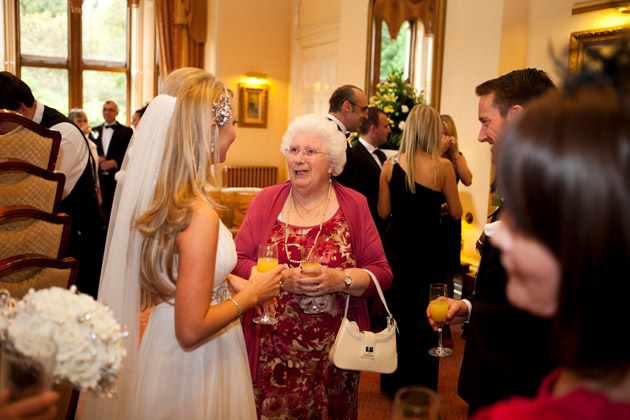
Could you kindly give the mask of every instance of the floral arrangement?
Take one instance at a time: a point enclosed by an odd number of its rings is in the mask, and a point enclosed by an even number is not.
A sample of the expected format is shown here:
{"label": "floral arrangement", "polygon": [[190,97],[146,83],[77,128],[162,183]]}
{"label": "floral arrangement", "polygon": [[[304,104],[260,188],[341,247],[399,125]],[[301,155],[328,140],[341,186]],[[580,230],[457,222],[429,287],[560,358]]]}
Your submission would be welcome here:
{"label": "floral arrangement", "polygon": [[82,391],[88,391],[97,396],[114,396],[116,392],[115,381],[127,351],[121,346],[121,340],[129,334],[114,317],[110,308],[96,301],[89,295],[78,293],[76,287],[72,286],[69,290],[56,287],[35,291],[31,289],[17,304],[12,298],[7,305],[7,291],[2,291],[3,297],[0,301],[0,342],[4,349],[28,358],[36,358],[38,353],[45,353],[45,346],[56,345],[56,359],[52,378],[58,383],[67,383]]}
{"label": "floral arrangement", "polygon": [[394,70],[387,78],[385,82],[377,85],[376,95],[369,98],[369,106],[378,108],[384,111],[389,121],[391,130],[387,144],[391,148],[398,149],[400,144],[402,134],[408,114],[413,107],[418,104],[424,103],[423,93],[418,91],[410,84],[408,80],[403,80],[403,72],[400,70]]}

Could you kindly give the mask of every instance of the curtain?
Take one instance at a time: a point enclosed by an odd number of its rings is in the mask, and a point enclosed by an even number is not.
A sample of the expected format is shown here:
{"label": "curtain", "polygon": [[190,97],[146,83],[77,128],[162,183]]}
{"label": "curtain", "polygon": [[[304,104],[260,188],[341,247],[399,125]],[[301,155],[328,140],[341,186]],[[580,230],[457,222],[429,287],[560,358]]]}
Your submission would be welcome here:
{"label": "curtain", "polygon": [[159,50],[159,59],[160,75],[163,79],[172,71],[182,67],[195,67],[202,68],[204,59],[204,47],[207,30],[206,22],[207,14],[207,0],[156,0],[155,5]]}
{"label": "curtain", "polygon": [[374,13],[387,23],[391,40],[396,40],[400,27],[403,22],[414,18],[422,21],[428,34],[433,34],[437,21],[437,14],[436,12],[437,4],[436,0],[376,0],[374,4]]}

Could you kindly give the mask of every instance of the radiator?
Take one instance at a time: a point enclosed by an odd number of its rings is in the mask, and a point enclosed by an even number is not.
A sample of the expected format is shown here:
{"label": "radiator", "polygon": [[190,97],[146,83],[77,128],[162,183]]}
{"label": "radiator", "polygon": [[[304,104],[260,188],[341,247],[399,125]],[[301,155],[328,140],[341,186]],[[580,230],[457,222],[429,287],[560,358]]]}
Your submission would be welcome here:
{"label": "radiator", "polygon": [[261,188],[273,185],[277,182],[277,176],[278,168],[274,166],[235,166],[227,165],[222,168],[223,187],[257,187]]}

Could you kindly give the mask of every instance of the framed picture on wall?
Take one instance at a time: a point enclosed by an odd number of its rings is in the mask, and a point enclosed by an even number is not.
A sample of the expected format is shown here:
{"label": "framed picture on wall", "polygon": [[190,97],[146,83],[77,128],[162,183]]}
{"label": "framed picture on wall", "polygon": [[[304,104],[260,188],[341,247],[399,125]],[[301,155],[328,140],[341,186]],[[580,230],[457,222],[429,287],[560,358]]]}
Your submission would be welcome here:
{"label": "framed picture on wall", "polygon": [[239,104],[238,125],[242,127],[267,128],[268,100],[269,85],[265,84],[253,84],[239,83]]}
{"label": "framed picture on wall", "polygon": [[602,64],[600,60],[593,60],[591,55],[599,53],[605,57],[610,55],[616,46],[621,42],[629,42],[630,32],[630,27],[626,26],[607,28],[572,33],[570,40],[569,67],[569,73],[575,74],[582,70],[589,70],[600,71]]}

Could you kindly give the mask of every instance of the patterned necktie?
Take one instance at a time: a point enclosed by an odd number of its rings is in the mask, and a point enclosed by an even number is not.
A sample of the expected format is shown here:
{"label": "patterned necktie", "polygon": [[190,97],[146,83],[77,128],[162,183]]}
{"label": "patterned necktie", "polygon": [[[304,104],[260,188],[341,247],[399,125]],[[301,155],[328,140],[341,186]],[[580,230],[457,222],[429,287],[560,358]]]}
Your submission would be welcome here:
{"label": "patterned necktie", "polygon": [[373,153],[376,155],[382,166],[386,160],[386,156],[384,152],[379,149],[375,149]]}

